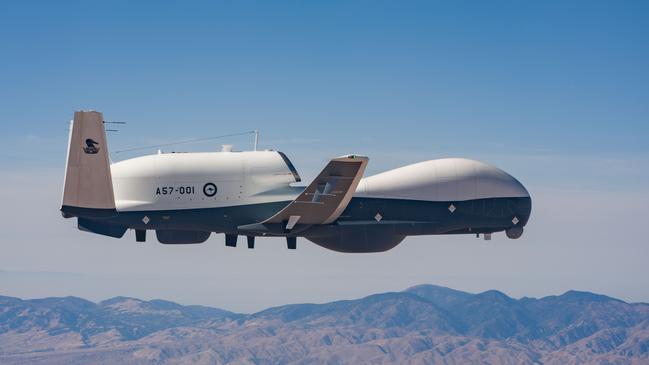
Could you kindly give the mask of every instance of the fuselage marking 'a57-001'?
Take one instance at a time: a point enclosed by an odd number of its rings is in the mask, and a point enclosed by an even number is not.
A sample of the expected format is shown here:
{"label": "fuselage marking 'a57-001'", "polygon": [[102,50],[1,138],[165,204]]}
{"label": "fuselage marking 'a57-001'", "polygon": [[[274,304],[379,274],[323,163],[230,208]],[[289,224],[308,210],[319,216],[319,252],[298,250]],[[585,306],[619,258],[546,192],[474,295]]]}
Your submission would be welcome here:
{"label": "fuselage marking 'a57-001'", "polygon": [[80,111],[75,113],[71,128],[61,211],[65,218],[76,217],[81,230],[119,238],[129,229],[135,230],[136,241],[145,241],[147,231],[154,230],[159,242],[167,244],[203,243],[213,232],[225,234],[226,245],[235,246],[239,235],[247,236],[248,247],[254,248],[255,236],[285,236],[289,248],[296,248],[296,237],[304,237],[321,246],[340,252],[377,252],[389,250],[411,235],[474,234],[490,239],[492,233],[504,231],[508,238],[520,238],[531,214],[531,200],[528,192],[520,182],[500,169],[474,160],[451,158],[425,161],[362,178],[369,159],[359,155],[347,155],[332,159],[307,187],[291,186],[301,179],[288,157],[281,152],[272,150],[235,152],[231,151],[195,153],[160,153],[110,163],[102,113],[93,111]]}
{"label": "fuselage marking 'a57-001'", "polygon": [[[179,195],[193,195],[195,192],[195,186],[179,186],[177,187],[171,186],[156,187],[156,195],[171,195],[175,193]],[[204,192],[206,196],[213,196],[216,189],[214,184],[209,183],[204,186]]]}

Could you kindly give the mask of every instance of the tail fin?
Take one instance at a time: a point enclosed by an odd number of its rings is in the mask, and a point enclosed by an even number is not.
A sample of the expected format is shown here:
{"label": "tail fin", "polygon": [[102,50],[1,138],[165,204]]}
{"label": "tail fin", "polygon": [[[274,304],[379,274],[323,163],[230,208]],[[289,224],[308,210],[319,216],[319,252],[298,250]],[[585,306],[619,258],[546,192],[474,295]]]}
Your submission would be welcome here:
{"label": "tail fin", "polygon": [[115,211],[115,204],[105,131],[103,123],[103,114],[95,111],[77,111],[71,124],[62,205],[63,215],[75,215],[76,208],[85,208]]}

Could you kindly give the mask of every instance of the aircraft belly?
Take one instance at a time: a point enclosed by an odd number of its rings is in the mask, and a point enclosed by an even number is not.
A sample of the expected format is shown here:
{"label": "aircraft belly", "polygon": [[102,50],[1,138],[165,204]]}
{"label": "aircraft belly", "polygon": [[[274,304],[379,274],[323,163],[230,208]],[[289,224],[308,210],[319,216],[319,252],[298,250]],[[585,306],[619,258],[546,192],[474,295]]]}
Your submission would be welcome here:
{"label": "aircraft belly", "polygon": [[[394,234],[404,236],[455,233],[475,233],[499,231],[512,226],[512,220],[515,216],[519,226],[524,226],[529,218],[531,207],[530,198],[503,198],[481,199],[458,202],[438,202],[354,197],[337,221],[326,225],[315,225],[296,234],[300,236],[328,235],[345,226],[363,226],[370,230],[390,226],[389,230]],[[271,202],[224,207],[196,209],[126,211],[117,212],[97,218],[94,211],[76,210],[74,215],[82,217],[92,217],[108,223],[121,225],[136,229],[174,229],[237,233],[243,234],[247,232],[238,232],[238,227],[263,221],[285,207],[290,201]]]}
{"label": "aircraft belly", "polygon": [[118,215],[111,220],[135,229],[167,229],[190,230],[235,233],[238,226],[264,220],[271,216],[289,203],[289,201],[273,202],[223,207],[192,209],[125,211],[118,212]]}
{"label": "aircraft belly", "polygon": [[455,202],[439,202],[399,199],[363,198],[354,197],[346,209],[336,223],[337,225],[353,224],[362,221],[370,225],[380,225],[393,224],[398,229],[400,234],[410,235],[427,234],[442,234],[465,229],[477,232],[490,229],[501,230],[512,225],[512,220],[515,216],[517,225],[524,226],[529,218],[531,210],[531,199],[526,197],[479,199]]}

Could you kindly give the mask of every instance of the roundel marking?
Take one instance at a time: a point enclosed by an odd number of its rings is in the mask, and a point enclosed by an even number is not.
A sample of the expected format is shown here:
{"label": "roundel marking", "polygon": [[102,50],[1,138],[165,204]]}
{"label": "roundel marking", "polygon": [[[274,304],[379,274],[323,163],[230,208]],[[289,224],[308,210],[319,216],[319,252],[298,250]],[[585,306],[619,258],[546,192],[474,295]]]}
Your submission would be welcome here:
{"label": "roundel marking", "polygon": [[208,197],[213,197],[217,192],[217,188],[215,184],[210,182],[211,183],[206,183],[203,187],[203,193]]}

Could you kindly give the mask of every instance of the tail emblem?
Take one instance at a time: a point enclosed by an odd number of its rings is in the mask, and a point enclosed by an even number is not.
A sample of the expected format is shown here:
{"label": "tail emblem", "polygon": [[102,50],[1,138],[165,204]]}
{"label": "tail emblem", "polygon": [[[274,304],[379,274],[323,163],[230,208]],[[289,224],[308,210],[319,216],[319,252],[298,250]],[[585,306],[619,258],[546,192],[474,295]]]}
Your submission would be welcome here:
{"label": "tail emblem", "polygon": [[92,139],[89,138],[85,140],[86,147],[82,148],[86,154],[97,154],[99,151],[99,147],[95,146],[100,144]]}

